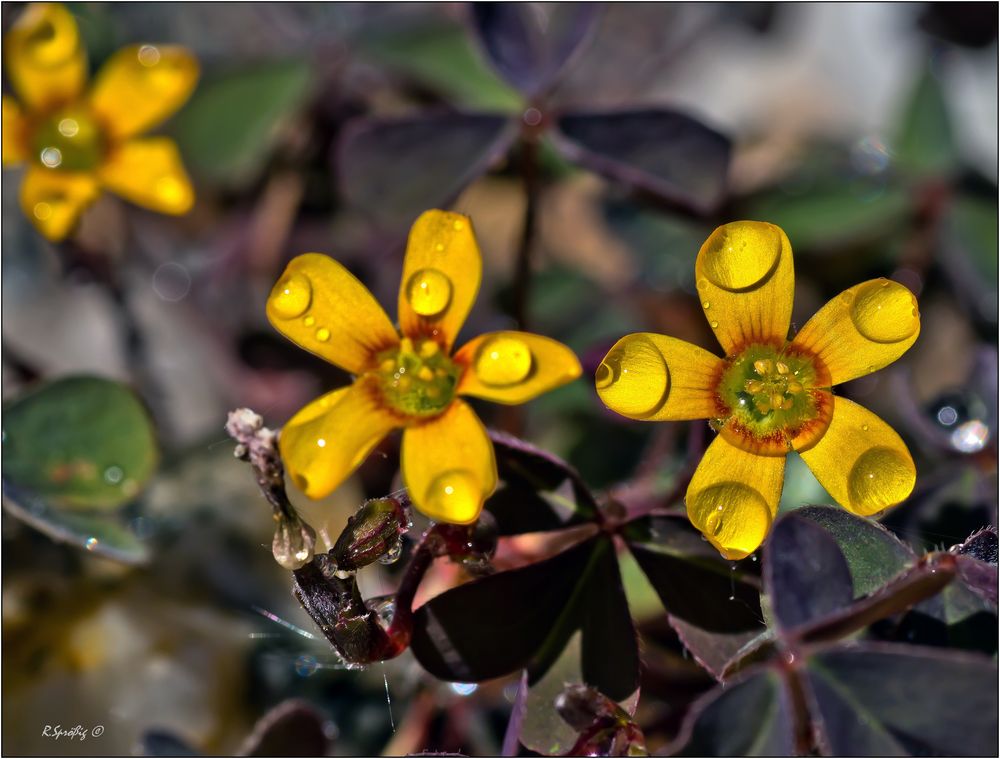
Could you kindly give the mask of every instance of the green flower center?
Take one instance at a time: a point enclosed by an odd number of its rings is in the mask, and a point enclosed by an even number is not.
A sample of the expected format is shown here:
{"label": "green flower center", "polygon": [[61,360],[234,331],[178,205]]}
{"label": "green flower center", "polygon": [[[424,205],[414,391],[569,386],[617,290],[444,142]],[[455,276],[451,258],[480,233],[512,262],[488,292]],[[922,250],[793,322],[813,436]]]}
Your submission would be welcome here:
{"label": "green flower center", "polygon": [[37,160],[47,168],[68,171],[90,171],[96,169],[104,157],[106,145],[102,131],[97,121],[84,110],[77,108],[56,112],[37,127],[33,136],[32,145]]}
{"label": "green flower center", "polygon": [[383,397],[392,408],[406,415],[423,417],[436,415],[442,412],[453,399],[461,370],[441,349],[438,343],[429,339],[415,342],[408,338],[403,338],[398,346],[378,354],[378,368],[372,372],[377,377]]}
{"label": "green flower center", "polygon": [[[762,441],[775,441],[775,453],[787,450],[786,441],[792,440],[805,428],[823,417],[822,393],[813,392],[815,388],[823,386],[818,382],[823,373],[812,356],[794,353],[766,344],[752,344],[727,361],[716,388],[716,397],[727,427],[740,430],[735,442],[742,447],[759,452]],[[745,445],[739,442],[745,437]]]}

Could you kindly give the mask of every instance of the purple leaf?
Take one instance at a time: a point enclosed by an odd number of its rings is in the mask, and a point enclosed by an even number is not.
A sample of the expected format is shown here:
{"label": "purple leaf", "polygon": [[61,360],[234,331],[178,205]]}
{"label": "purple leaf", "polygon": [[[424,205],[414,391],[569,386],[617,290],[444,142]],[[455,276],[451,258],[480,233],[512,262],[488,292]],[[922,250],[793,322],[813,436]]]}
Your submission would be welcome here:
{"label": "purple leaf", "polygon": [[854,597],[851,575],[847,562],[832,536],[815,523],[793,513],[778,519],[765,547],[764,560],[764,585],[779,627],[786,630],[795,628],[848,606]]}
{"label": "purple leaf", "polygon": [[703,213],[713,210],[721,201],[725,190],[731,147],[729,139],[686,114],[663,109],[568,114],[559,118],[556,144],[567,157],[611,179],[653,194],[673,205]]}
{"label": "purple leaf", "polygon": [[474,3],[471,7],[471,21],[482,47],[492,65],[506,80],[531,99],[540,95],[554,83],[573,55],[579,49],[595,27],[601,8],[596,3],[487,3]]}
{"label": "purple leaf", "polygon": [[339,142],[336,159],[339,180],[343,194],[350,203],[372,215],[377,222],[388,227],[406,226],[425,209],[446,206],[469,184],[487,170],[491,163],[506,152],[516,132],[510,119],[502,116],[453,113],[433,113],[393,119],[356,119],[346,126]]}

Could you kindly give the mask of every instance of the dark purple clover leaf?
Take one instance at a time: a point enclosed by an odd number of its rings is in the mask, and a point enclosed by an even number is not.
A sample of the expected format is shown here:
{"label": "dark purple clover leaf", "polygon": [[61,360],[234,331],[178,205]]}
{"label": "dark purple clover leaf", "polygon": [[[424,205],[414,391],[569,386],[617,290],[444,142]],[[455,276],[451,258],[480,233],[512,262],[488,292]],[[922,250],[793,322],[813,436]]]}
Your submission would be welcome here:
{"label": "dark purple clover leaf", "polygon": [[719,676],[727,661],[765,631],[761,610],[758,579],[747,571],[754,566],[750,561],[739,566],[724,560],[683,517],[659,517],[630,524],[627,536],[629,547],[665,607],[671,625],[696,659],[714,675]]}
{"label": "dark purple clover leaf", "polygon": [[789,756],[794,754],[794,744],[791,696],[785,683],[777,672],[766,670],[757,670],[713,690],[695,702],[687,714],[678,737],[666,750],[666,754],[678,756]]}
{"label": "dark purple clover leaf", "polygon": [[728,138],[688,115],[665,109],[566,114],[559,119],[555,145],[570,159],[613,180],[652,194],[670,204],[700,212],[710,211],[718,205],[725,191],[731,148]]}
{"label": "dark purple clover leaf", "polygon": [[911,548],[877,522],[858,517],[838,507],[818,505],[799,508],[794,513],[796,517],[803,517],[821,526],[836,542],[848,565],[855,598],[874,592],[917,561]]}
{"label": "dark purple clover leaf", "polygon": [[411,647],[419,662],[433,675],[445,681],[478,682],[527,668],[531,684],[540,680],[556,661],[570,639],[578,630],[581,636],[580,670],[583,682],[620,701],[632,695],[638,688],[639,664],[637,642],[619,574],[613,543],[605,537],[592,537],[551,558],[521,568],[491,575],[447,591],[420,607],[415,614]]}
{"label": "dark purple clover leaf", "polygon": [[575,52],[580,49],[594,27],[602,8],[594,3],[472,3],[471,21],[485,54],[498,73],[530,99],[543,93],[554,83]]}
{"label": "dark purple clover leaf", "polygon": [[447,206],[465,187],[482,174],[497,157],[505,153],[516,133],[513,121],[502,116],[445,112],[390,119],[359,118],[346,126],[339,143],[336,157],[338,176],[343,194],[351,204],[371,214],[376,222],[390,228],[405,227],[426,208]]}
{"label": "dark purple clover leaf", "polygon": [[846,559],[832,536],[821,527],[808,519],[792,513],[779,519],[774,526],[764,551],[764,585],[777,626],[783,630],[793,630],[848,606],[854,597],[851,575]]}
{"label": "dark purple clover leaf", "polygon": [[806,671],[824,747],[832,755],[988,756],[997,754],[997,664],[988,657],[965,653],[881,644],[863,644],[815,653],[807,659]]}
{"label": "dark purple clover leaf", "polygon": [[486,504],[486,508],[496,517],[499,535],[511,535],[561,529],[591,521],[596,517],[598,507],[594,496],[573,467],[552,454],[537,448],[524,441],[501,432],[490,431],[502,484]]}

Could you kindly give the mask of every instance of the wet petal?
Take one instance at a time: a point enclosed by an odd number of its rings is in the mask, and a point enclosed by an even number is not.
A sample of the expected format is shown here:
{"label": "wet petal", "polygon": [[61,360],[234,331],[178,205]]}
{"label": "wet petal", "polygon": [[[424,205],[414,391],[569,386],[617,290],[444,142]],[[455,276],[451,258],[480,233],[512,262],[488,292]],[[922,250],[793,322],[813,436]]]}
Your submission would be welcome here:
{"label": "wet petal", "polygon": [[815,446],[800,453],[803,459],[829,494],[846,509],[861,516],[869,516],[900,503],[909,496],[915,484],[916,472],[914,463],[906,445],[895,431],[871,411],[843,397],[835,397],[833,416],[828,430]]}
{"label": "wet petal", "polygon": [[121,49],[111,57],[97,74],[90,98],[93,111],[100,116],[111,134],[120,139],[143,132],[162,122],[180,108],[194,90],[199,74],[198,62],[187,49],[177,46],[132,45]]}
{"label": "wet petal", "polygon": [[828,370],[831,383],[835,385],[863,376],[889,365],[906,352],[919,336],[920,318],[916,298],[905,286],[887,279],[875,279],[850,288],[831,300],[810,319],[793,340],[791,347],[815,354]]}
{"label": "wet petal", "polygon": [[64,6],[56,3],[34,3],[27,7],[4,38],[4,59],[7,73],[21,100],[30,111],[40,111],[61,103],[65,103],[77,97],[83,89],[87,73],[86,56],[74,17]]}
{"label": "wet petal", "polygon": [[695,472],[686,494],[686,502],[689,519],[726,558],[735,560],[744,558],[758,548],[769,532],[772,520],[777,513],[783,483],[785,456],[759,456],[736,447],[719,435],[710,445]]}
{"label": "wet petal", "polygon": [[497,477],[493,447],[485,428],[472,409],[461,400],[456,400],[444,413],[425,423],[409,427],[404,431],[401,458],[403,478],[413,502],[420,511],[435,520],[460,524],[471,523],[478,518],[485,500],[495,489]]}
{"label": "wet petal", "polygon": [[481,281],[482,261],[470,219],[460,214],[431,209],[420,216],[410,230],[398,300],[399,327],[403,335],[411,337],[434,337],[446,350],[450,349],[476,298]]}
{"label": "wet petal", "polygon": [[307,253],[292,260],[270,293],[266,309],[269,321],[278,331],[301,347],[355,374],[360,374],[372,367],[376,353],[398,344],[398,335],[386,314],[365,286],[337,261],[323,254]]}
{"label": "wet petal", "polygon": [[455,362],[466,367],[457,388],[458,393],[487,399],[498,403],[513,404],[523,403],[579,377],[582,371],[578,359],[570,349],[558,341],[534,334],[512,331],[505,331],[484,334],[465,344],[454,356]]}
{"label": "wet petal", "polygon": [[785,233],[777,226],[763,222],[741,221],[727,224],[717,228],[703,245],[696,260],[696,283],[701,303],[710,325],[727,355],[733,355],[751,343],[785,343],[789,329],[794,293],[794,272],[791,246]]}
{"label": "wet petal", "polygon": [[89,174],[60,172],[37,166],[31,166],[27,170],[20,189],[20,202],[23,211],[41,233],[50,240],[59,241],[67,237],[82,213],[101,194],[97,180]]}
{"label": "wet petal", "polygon": [[162,213],[178,215],[189,211],[194,201],[194,191],[184,168],[178,149],[172,140],[162,137],[129,140],[114,149],[98,172],[101,182],[110,190],[136,204]]}
{"label": "wet petal", "polygon": [[362,463],[374,447],[393,429],[401,425],[401,420],[380,404],[377,393],[368,381],[363,380],[327,394],[305,406],[283,427],[279,440],[279,446],[286,469],[296,486],[309,497],[315,499],[324,497],[333,491]]}
{"label": "wet petal", "polygon": [[18,103],[11,97],[3,96],[2,101],[2,162],[5,167],[22,162],[27,158],[28,150],[25,131],[26,127],[25,117]]}
{"label": "wet petal", "polygon": [[634,419],[662,421],[709,418],[717,413],[714,388],[724,365],[722,359],[694,345],[678,339],[651,333],[636,333],[622,338],[606,355],[596,373],[595,380],[597,391],[603,403],[615,412]]}

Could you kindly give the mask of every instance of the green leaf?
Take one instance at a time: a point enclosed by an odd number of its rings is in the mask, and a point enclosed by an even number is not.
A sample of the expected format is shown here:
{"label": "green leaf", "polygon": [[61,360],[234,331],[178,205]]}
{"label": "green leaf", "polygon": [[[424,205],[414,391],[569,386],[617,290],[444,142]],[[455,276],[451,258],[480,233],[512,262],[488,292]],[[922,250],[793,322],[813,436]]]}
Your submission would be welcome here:
{"label": "green leaf", "polygon": [[141,401],[125,385],[97,377],[79,376],[61,379],[45,384],[9,404],[4,410],[3,453],[4,477],[20,488],[44,499],[49,506],[57,508],[114,510],[135,498],[155,471],[159,454],[151,419]]}
{"label": "green leaf", "polygon": [[810,506],[797,509],[794,513],[817,523],[833,536],[845,558],[850,571],[856,598],[872,593],[915,562],[916,557],[911,549],[885,528],[876,522],[855,516],[838,507],[828,506]]}
{"label": "green leaf", "polygon": [[275,138],[283,124],[300,108],[309,90],[310,69],[306,61],[288,60],[267,63],[233,71],[208,79],[201,84],[188,104],[173,121],[172,130],[179,144],[187,166],[196,174],[209,180],[233,184],[249,182],[263,165]]}
{"label": "green leaf", "polygon": [[814,654],[807,662],[807,671],[828,751],[837,756],[879,756],[896,755],[941,756],[992,756],[997,754],[997,664],[988,657],[907,646],[866,644]]}
{"label": "green leaf", "polygon": [[515,90],[507,85],[485,64],[473,45],[465,27],[461,25],[427,25],[407,24],[403,28],[387,32],[370,33],[359,40],[362,50],[391,69],[440,93],[455,104],[481,110],[515,111],[523,106],[523,99]]}
{"label": "green leaf", "polygon": [[20,490],[5,481],[3,489],[3,506],[6,511],[56,541],[66,543],[119,562],[132,565],[144,564],[150,559],[148,546],[140,540],[117,514],[69,511],[52,507],[42,498]]}
{"label": "green leaf", "polygon": [[942,86],[931,66],[927,64],[917,81],[903,112],[900,127],[895,140],[893,154],[899,166],[915,174],[936,174],[945,172],[954,167],[958,160],[957,150],[953,138],[948,109]]}

